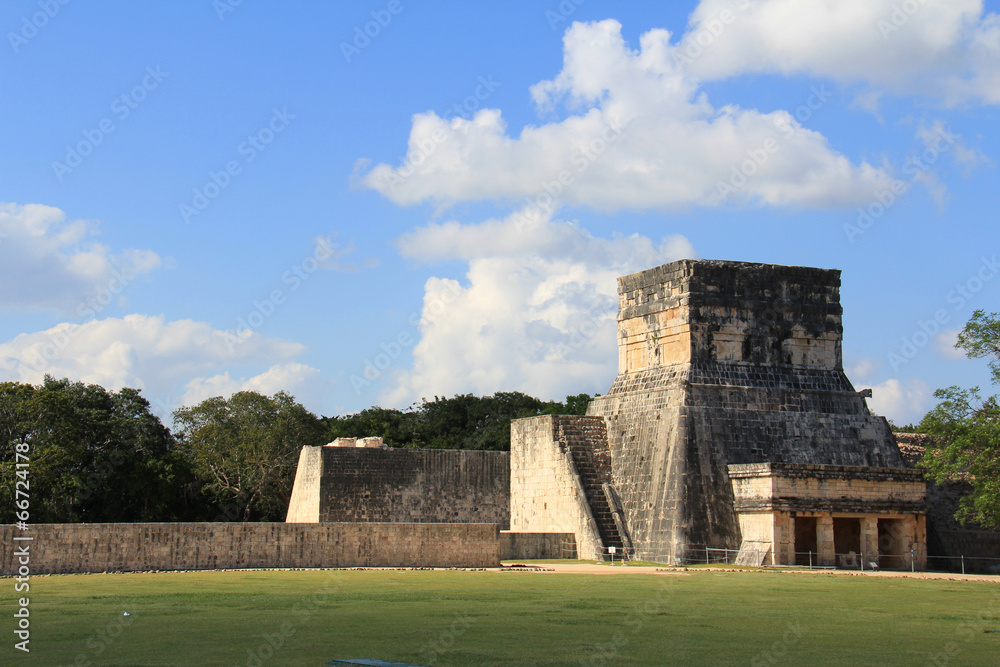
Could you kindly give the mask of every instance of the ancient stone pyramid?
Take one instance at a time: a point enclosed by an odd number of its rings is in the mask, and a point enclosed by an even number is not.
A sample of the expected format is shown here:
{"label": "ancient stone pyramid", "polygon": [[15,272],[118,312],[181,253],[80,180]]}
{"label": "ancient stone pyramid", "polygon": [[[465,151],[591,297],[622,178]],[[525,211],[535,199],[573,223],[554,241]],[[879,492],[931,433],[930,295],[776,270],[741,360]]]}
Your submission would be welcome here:
{"label": "ancient stone pyramid", "polygon": [[872,415],[842,369],[840,271],[728,261],[683,260],[619,278],[619,373],[608,393],[592,401],[587,415],[605,417],[614,479],[638,558],[665,560],[705,546],[739,549],[739,528],[726,466],[732,464],[775,462],[887,467],[905,467],[885,419]]}

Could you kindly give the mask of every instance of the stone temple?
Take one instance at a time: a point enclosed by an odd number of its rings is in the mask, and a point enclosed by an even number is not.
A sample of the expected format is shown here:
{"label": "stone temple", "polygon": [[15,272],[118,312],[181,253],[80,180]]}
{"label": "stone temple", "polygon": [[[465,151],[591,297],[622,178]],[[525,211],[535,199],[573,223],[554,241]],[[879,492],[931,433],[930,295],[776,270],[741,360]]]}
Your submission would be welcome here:
{"label": "stone temple", "polygon": [[613,548],[634,557],[666,563],[681,562],[712,548],[739,549],[746,563],[844,565],[878,562],[882,567],[923,567],[927,555],[926,484],[920,471],[908,468],[885,419],[872,414],[843,371],[840,271],[728,261],[683,260],[618,278],[618,374],[607,394],[593,400],[585,416],[541,416],[513,421],[510,454],[457,451],[384,450],[352,446],[303,448],[288,517],[291,522],[376,521],[495,523],[519,537],[528,534],[572,535],[579,558],[601,558]]}
{"label": "stone temple", "polygon": [[[833,566],[837,554],[884,558],[883,566],[921,565],[926,556],[925,484],[919,471],[907,469],[885,418],[873,416],[842,370],[840,271],[725,261],[683,260],[619,278],[619,373],[607,394],[592,401],[586,417],[539,417],[516,421],[512,427],[511,480],[511,529],[522,531],[575,530],[581,555],[594,556],[611,546],[627,549],[640,558],[673,563],[707,547],[741,549],[750,561],[790,564],[805,558]],[[583,493],[566,493],[575,480]]]}

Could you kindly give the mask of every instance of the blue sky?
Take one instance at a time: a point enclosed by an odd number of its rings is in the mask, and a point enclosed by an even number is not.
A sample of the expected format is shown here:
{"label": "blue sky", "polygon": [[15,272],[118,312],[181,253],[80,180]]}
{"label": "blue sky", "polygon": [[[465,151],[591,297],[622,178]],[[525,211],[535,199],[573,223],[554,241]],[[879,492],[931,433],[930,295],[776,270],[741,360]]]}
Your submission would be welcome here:
{"label": "blue sky", "polygon": [[857,387],[874,387],[873,409],[900,423],[916,420],[932,405],[934,388],[989,383],[986,365],[954,354],[954,336],[975,309],[998,310],[996,117],[1000,96],[1000,25],[996,3],[744,0],[677,3],[545,2],[99,2],[36,0],[3,3],[0,59],[0,312],[0,378],[38,383],[46,372],[112,387],[139,386],[161,415],[207,397],[249,388],[269,394],[285,388],[318,414],[343,414],[375,404],[403,408],[424,396],[518,390],[546,398],[607,391],[616,372],[614,277],[686,256],[842,269],[845,367]]}

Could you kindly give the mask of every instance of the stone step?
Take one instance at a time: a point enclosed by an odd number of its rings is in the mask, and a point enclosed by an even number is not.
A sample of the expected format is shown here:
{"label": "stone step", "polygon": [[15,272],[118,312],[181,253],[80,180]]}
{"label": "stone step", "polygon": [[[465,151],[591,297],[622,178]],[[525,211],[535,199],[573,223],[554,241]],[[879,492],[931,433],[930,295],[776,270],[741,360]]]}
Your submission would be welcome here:
{"label": "stone step", "polygon": [[[605,547],[613,546],[617,549],[623,549],[624,541],[619,534],[613,511],[605,495],[602,482],[607,480],[607,452],[594,447],[599,444],[600,430],[592,427],[584,429],[571,424],[560,425],[559,440],[569,451],[599,534]],[[594,460],[603,456],[604,466],[599,470],[598,465]]]}

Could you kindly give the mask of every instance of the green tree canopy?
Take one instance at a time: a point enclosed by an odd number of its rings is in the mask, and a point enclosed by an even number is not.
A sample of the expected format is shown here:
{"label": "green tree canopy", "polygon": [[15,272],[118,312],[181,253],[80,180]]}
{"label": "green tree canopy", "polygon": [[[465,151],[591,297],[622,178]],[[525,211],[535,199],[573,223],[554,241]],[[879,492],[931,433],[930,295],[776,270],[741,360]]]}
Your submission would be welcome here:
{"label": "green tree canopy", "polygon": [[290,498],[298,456],[302,445],[322,445],[327,439],[327,431],[320,420],[283,391],[269,397],[249,390],[232,394],[229,399],[218,397],[208,399],[193,407],[185,407],[175,411],[174,417],[179,445],[205,483],[207,491],[213,495],[220,507],[235,507],[237,511],[222,513],[244,520],[284,520]]}
{"label": "green tree canopy", "polygon": [[30,483],[30,522],[119,522],[177,520],[190,512],[195,501],[195,479],[186,461],[175,449],[172,434],[149,409],[150,405],[136,389],[126,388],[112,393],[101,387],[47,376],[39,387],[15,382],[0,383],[0,436],[4,442],[0,459],[0,477],[4,478],[0,495],[4,522],[11,522],[13,502],[3,494],[13,496],[17,469],[16,445],[27,445],[29,463],[22,478]]}
{"label": "green tree canopy", "polygon": [[461,394],[450,398],[434,396],[433,401],[423,400],[406,411],[373,407],[354,414],[324,419],[331,438],[348,437],[380,436],[387,445],[395,447],[497,450],[508,451],[510,447],[510,422],[514,419],[545,414],[584,414],[592,397],[587,394],[568,396],[565,403],[541,400],[519,392],[498,392],[492,395],[479,397],[469,394]]}
{"label": "green tree canopy", "polygon": [[[935,391],[934,395],[942,401],[924,417],[920,424],[920,431],[936,436],[939,443],[928,447],[920,464],[927,469],[930,477],[939,482],[965,479],[972,485],[972,492],[961,500],[956,518],[963,523],[970,521],[991,528],[1000,528],[1000,408],[996,396],[981,399],[978,386],[967,390],[953,386]],[[989,358],[995,384],[1000,382],[1000,315],[993,313],[988,315],[977,309],[959,336],[956,347],[965,351],[970,358]]]}

